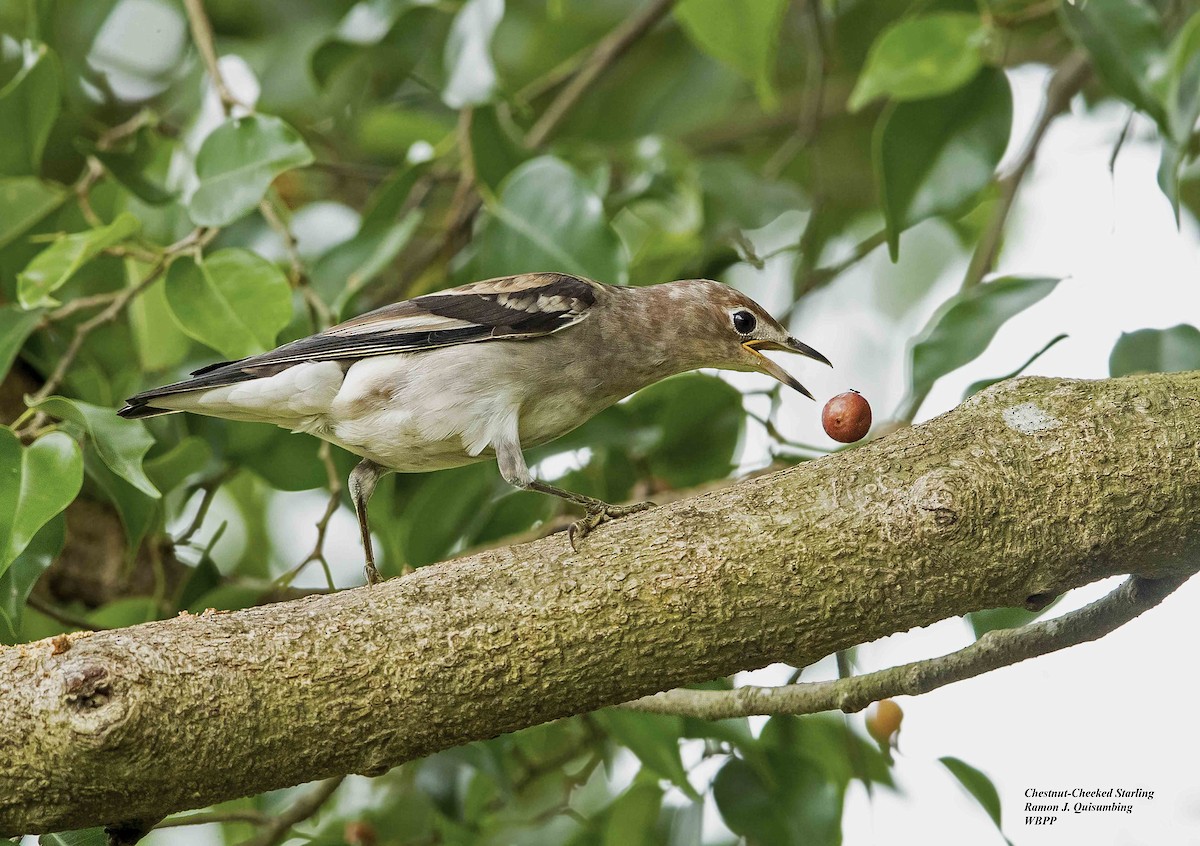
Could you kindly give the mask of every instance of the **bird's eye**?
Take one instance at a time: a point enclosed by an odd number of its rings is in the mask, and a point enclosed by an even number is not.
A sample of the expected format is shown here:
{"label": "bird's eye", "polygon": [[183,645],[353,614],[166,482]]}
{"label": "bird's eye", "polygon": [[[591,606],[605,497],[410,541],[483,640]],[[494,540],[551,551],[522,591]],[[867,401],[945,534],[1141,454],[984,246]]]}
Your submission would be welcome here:
{"label": "bird's eye", "polygon": [[732,313],[732,320],[735,331],[741,335],[747,335],[755,330],[757,323],[755,316],[751,312],[744,310],[740,310]]}

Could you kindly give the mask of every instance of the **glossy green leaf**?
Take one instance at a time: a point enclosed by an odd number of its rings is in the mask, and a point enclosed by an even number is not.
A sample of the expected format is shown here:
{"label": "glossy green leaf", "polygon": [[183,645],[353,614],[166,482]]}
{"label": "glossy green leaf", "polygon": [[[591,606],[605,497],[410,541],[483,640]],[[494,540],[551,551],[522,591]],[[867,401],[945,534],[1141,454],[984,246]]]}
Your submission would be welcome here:
{"label": "glossy green leaf", "polygon": [[885,96],[900,101],[922,99],[946,94],[959,88],[974,78],[983,65],[983,47],[989,32],[980,16],[972,13],[942,12],[903,19],[884,30],[873,45],[847,107],[855,112],[878,97]]}
{"label": "glossy green leaf", "polygon": [[196,436],[188,436],[168,450],[152,459],[145,461],[143,466],[147,476],[156,489],[164,493],[170,492],[204,469],[212,459],[213,455],[212,449],[206,441]]}
{"label": "glossy green leaf", "polygon": [[37,326],[42,318],[41,310],[25,310],[13,305],[0,306],[0,382],[6,376],[25,341]]}
{"label": "glossy green leaf", "polygon": [[1012,93],[1004,72],[985,68],[969,85],[945,96],[913,102],[894,103],[885,110],[878,123],[873,144],[876,170],[892,259],[898,259],[900,232],[930,217],[963,212],[987,186],[1007,146],[1012,120]]}
{"label": "glossy green leaf", "polygon": [[991,781],[984,773],[955,757],[947,756],[938,759],[988,814],[993,821],[997,829],[1001,831],[1001,805],[999,795]]}
{"label": "glossy green leaf", "polygon": [[83,429],[101,459],[113,472],[150,498],[157,498],[160,494],[145,474],[142,464],[145,454],[155,442],[142,421],[125,419],[118,416],[114,410],[77,400],[57,396],[46,399],[37,406],[43,412],[59,419],[75,423]]}
{"label": "glossy green leaf", "polygon": [[734,4],[727,0],[682,0],[674,7],[674,15],[684,30],[699,48],[754,83],[759,102],[766,108],[774,108],[778,101],[772,80],[781,23],[788,4],[785,0],[740,0]]}
{"label": "glossy green leaf", "polygon": [[487,506],[497,488],[497,474],[494,464],[475,464],[429,474],[418,482],[419,487],[404,509],[395,527],[401,532],[401,545],[406,562],[413,566],[420,566],[444,559],[477,521],[486,516]]}
{"label": "glossy green leaf", "polygon": [[22,553],[44,525],[68,506],[78,493],[82,484],[83,464],[79,446],[71,437],[62,432],[51,432],[25,447],[9,428],[0,428],[0,574]]}
{"label": "glossy green leaf", "polygon": [[60,288],[84,265],[106,249],[122,242],[139,231],[141,223],[131,213],[123,212],[109,225],[86,231],[60,237],[39,253],[18,276],[18,297],[23,308],[34,308],[57,305],[57,301],[51,295]]}
{"label": "glossy green leaf", "polygon": [[187,204],[192,221],[201,226],[225,226],[244,216],[257,207],[275,177],[288,170],[309,165],[313,160],[313,154],[298,133],[281,119],[267,115],[254,115],[246,117],[231,118],[206,137],[197,155],[195,165],[199,185]]}
{"label": "glossy green leaf", "polygon": [[446,82],[442,91],[442,98],[447,105],[456,109],[466,106],[483,104],[491,100],[497,85],[497,74],[491,52],[492,37],[505,12],[505,0],[467,0],[455,17],[446,42],[444,56]]}
{"label": "glossy green leaf", "polygon": [[332,301],[336,312],[340,313],[356,294],[387,269],[413,237],[422,219],[421,211],[412,211],[402,219],[385,227],[361,228],[358,234],[324,253],[313,267],[312,276],[314,287],[324,297]]}
{"label": "glossy green leaf", "polygon": [[824,779],[812,765],[793,757],[773,756],[769,769],[764,773],[740,757],[731,757],[717,774],[712,787],[714,799],[725,823],[732,831],[758,846],[837,846],[841,839],[840,825],[842,806],[842,793],[836,785]]}
{"label": "glossy green leaf", "polygon": [[1069,336],[1065,334],[1059,334],[1048,342],[1040,349],[1014,370],[1002,376],[979,380],[968,386],[963,395],[964,400],[985,389],[1002,381],[1016,377],[1022,373],[1047,351]]}
{"label": "glossy green leaf", "polygon": [[997,332],[1006,321],[1048,296],[1059,282],[1059,278],[1010,276],[977,285],[962,292],[948,300],[932,318],[911,352],[911,393],[916,396],[924,396],[937,379],[973,360],[985,350]]}
{"label": "glossy green leaf", "polygon": [[0,90],[0,127],[4,128],[0,136],[0,175],[24,175],[38,172],[49,133],[60,111],[61,73],[57,59],[47,46],[26,41],[21,44],[21,68]]}
{"label": "glossy green leaf", "polygon": [[1182,324],[1166,329],[1147,329],[1122,334],[1110,355],[1109,368],[1111,377],[1139,373],[1176,372],[1200,369],[1200,330],[1189,324]]}
{"label": "glossy green leaf", "polygon": [[498,191],[503,179],[530,157],[530,153],[515,137],[501,119],[498,110],[493,107],[481,107],[474,110],[471,117],[469,136],[472,161],[477,180],[494,193]]}
{"label": "glossy green leaf", "polygon": [[109,842],[107,835],[102,827],[41,835],[37,838],[39,846],[106,846]]}
{"label": "glossy green leaf", "polygon": [[[143,290],[141,294],[131,300],[128,306],[130,328],[139,363],[143,372],[148,373],[170,369],[182,363],[192,346],[192,341],[181,329],[174,319],[166,297],[166,280],[159,279]],[[150,267],[132,258],[125,258],[125,270],[129,286],[141,283]]]}
{"label": "glossy green leaf", "polygon": [[84,468],[89,481],[97,487],[115,508],[123,526],[128,549],[136,550],[159,516],[159,497],[149,495],[114,472],[101,456],[94,442],[89,441],[84,448]]}
{"label": "glossy green leaf", "polygon": [[667,481],[672,487],[685,488],[724,477],[732,471],[734,458],[745,420],[741,392],[718,377],[701,374],[685,374],[654,385],[636,394],[625,406],[637,422],[655,433],[654,441],[643,453],[653,475]]}
{"label": "glossy green leaf", "polygon": [[1161,22],[1153,6],[1143,0],[1087,0],[1087,3],[1061,4],[1060,9],[1067,31],[1076,42],[1086,49],[1097,73],[1112,91],[1149,115],[1165,129],[1167,122],[1162,103],[1156,93],[1165,64],[1166,44]]}
{"label": "glossy green leaf", "polygon": [[176,320],[185,333],[231,359],[237,359],[272,348],[278,334],[290,321],[292,314],[291,290],[284,274],[277,266],[256,254],[239,248],[228,248],[208,255],[198,262],[190,257],[183,257],[173,262],[166,279],[166,299]]}
{"label": "glossy green leaf", "polygon": [[608,709],[593,716],[616,741],[630,749],[639,759],[643,765],[659,777],[669,781],[678,787],[694,801],[700,797],[688,780],[680,757],[679,741],[683,732],[682,718],[677,717],[648,714],[621,709]]}
{"label": "glossy green leaf", "polygon": [[0,178],[0,209],[4,210],[0,218],[0,247],[4,246],[23,234],[52,211],[60,206],[69,194],[61,185],[29,176]]}
{"label": "glossy green leaf", "polygon": [[627,261],[618,239],[606,219],[602,200],[573,169],[557,158],[540,157],[522,165],[505,180],[499,202],[488,207],[491,217],[478,239],[479,250],[475,260],[490,276],[553,270],[584,276],[613,284],[623,284],[627,278]]}
{"label": "glossy green leaf", "polygon": [[39,530],[26,548],[0,576],[0,643],[12,645],[21,641],[21,625],[24,614],[24,606],[37,580],[60,553],[65,539],[65,519],[60,515],[53,518]]}

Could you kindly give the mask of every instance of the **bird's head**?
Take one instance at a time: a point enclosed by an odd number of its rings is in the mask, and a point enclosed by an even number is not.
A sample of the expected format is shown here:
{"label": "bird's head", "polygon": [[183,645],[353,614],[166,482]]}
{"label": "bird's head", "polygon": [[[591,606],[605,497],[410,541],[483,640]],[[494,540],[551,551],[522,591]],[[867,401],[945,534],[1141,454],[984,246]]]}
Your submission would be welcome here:
{"label": "bird's head", "polygon": [[828,359],[813,348],[795,338],[759,304],[737,290],[711,280],[686,280],[661,286],[675,289],[667,295],[676,304],[681,315],[687,312],[686,322],[690,324],[688,335],[697,342],[703,350],[704,367],[764,373],[810,398],[812,394],[797,380],[762,352],[771,350],[796,353],[829,365]]}

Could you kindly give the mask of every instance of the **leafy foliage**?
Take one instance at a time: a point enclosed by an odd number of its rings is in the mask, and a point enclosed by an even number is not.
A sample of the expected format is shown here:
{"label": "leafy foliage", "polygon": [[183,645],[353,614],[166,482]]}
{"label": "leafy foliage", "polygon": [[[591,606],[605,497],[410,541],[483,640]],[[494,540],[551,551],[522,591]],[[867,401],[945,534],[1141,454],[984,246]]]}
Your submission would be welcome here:
{"label": "leafy foliage", "polygon": [[[1158,181],[1178,216],[1195,209],[1200,79],[1200,18],[1187,5],[1118,0],[1060,3],[677,1],[408,0],[207,2],[222,83],[188,36],[185,4],[108,0],[86,4],[0,3],[0,540],[0,643],[19,643],[89,624],[117,626],[208,608],[241,608],[286,592],[301,520],[279,529],[270,515],[312,493],[348,519],[343,480],[354,458],[334,449],[326,464],[314,439],[255,424],[182,417],[127,422],[114,415],[124,397],[222,359],[247,356],[379,305],[474,279],[533,270],[561,270],[624,285],[703,277],[737,283],[781,313],[802,314],[807,297],[885,243],[908,261],[917,226],[954,232],[953,253],[918,269],[930,279],[974,250],[982,271],[948,297],[911,345],[911,378],[897,420],[910,423],[936,382],[976,359],[1014,315],[1043,305],[1057,278],[1009,274],[974,284],[996,265],[1011,195],[1025,171],[1002,165],[1014,124],[1009,65],[1033,61],[1065,66],[1077,49],[1089,64],[1086,105],[1113,100],[1148,117],[1162,150]],[[752,844],[837,843],[849,783],[890,790],[893,763],[839,716],[708,722],[609,709],[429,757],[374,780],[368,802],[305,822],[297,832],[315,843],[352,843],[350,822],[387,843],[691,844],[739,837]],[[528,455],[536,471],[571,489],[616,501],[718,483],[783,445],[776,392],[766,426],[748,426],[742,382],[693,373],[654,386]],[[384,572],[394,576],[471,548],[545,531],[562,518],[560,503],[506,486],[491,462],[385,480],[371,506]],[[1183,325],[1123,334],[1108,362],[1113,375],[1200,367],[1200,331]],[[81,544],[119,550],[120,584],[102,591],[78,573]],[[980,771],[949,757],[942,762],[1000,826],[997,791]],[[1033,619],[1024,609],[995,609],[970,616],[976,633]],[[291,795],[245,798],[221,810],[276,815]],[[1011,356],[1020,374],[1063,337],[1045,334]],[[357,549],[327,551],[332,572],[339,587],[357,567]],[[902,312],[924,295],[926,281],[889,287]],[[101,830],[43,836],[44,843],[103,843]],[[224,843],[255,835],[251,822],[221,824]]]}

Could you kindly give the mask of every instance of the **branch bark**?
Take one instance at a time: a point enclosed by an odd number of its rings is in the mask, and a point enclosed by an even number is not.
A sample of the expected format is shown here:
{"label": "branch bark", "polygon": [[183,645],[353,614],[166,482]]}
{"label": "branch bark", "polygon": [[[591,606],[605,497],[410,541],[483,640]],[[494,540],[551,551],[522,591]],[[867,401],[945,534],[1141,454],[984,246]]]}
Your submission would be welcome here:
{"label": "branch bark", "polygon": [[1191,573],[1200,547],[1200,371],[1089,382],[1028,378],[1001,383],[935,420],[823,459],[660,508],[598,529],[575,555],[560,535],[431,567],[379,586],[234,612],[173,619],[121,630],[72,635],[66,645],[40,642],[0,650],[0,835],[39,832],[142,819],[347,772],[375,773],[444,748],[777,661],[804,665],[839,649],[968,611],[1017,604],[1122,572],[1153,579]]}

